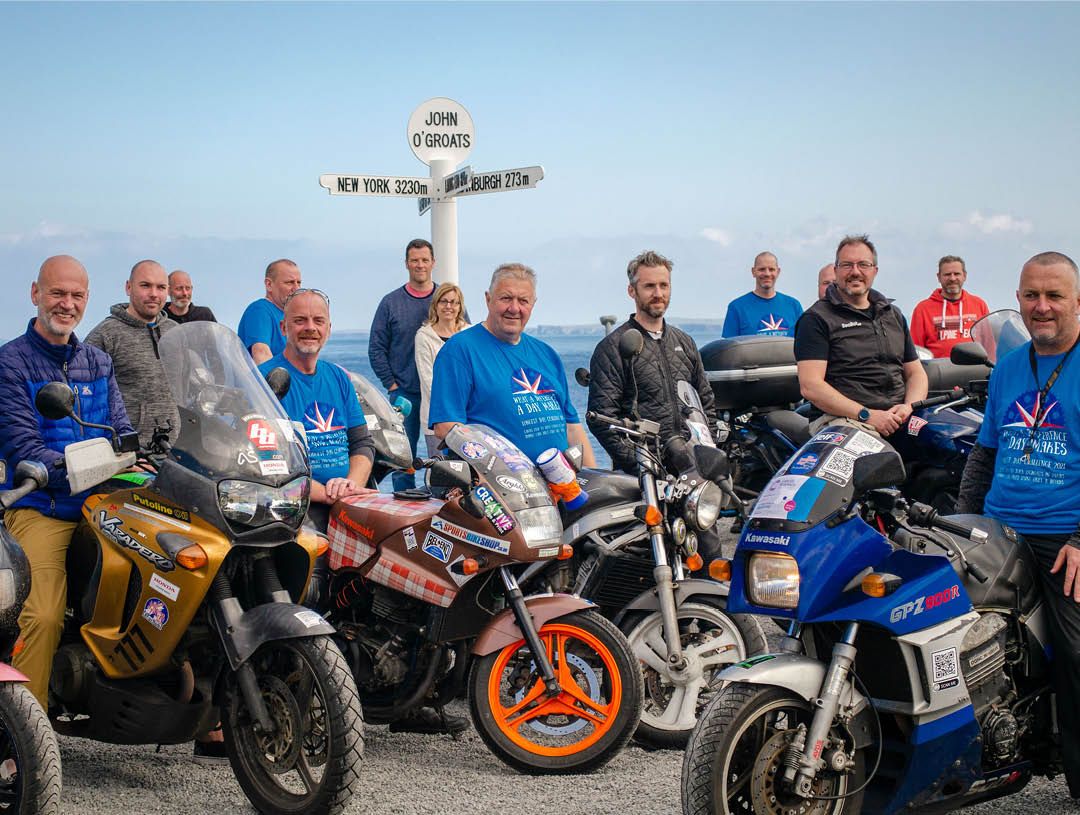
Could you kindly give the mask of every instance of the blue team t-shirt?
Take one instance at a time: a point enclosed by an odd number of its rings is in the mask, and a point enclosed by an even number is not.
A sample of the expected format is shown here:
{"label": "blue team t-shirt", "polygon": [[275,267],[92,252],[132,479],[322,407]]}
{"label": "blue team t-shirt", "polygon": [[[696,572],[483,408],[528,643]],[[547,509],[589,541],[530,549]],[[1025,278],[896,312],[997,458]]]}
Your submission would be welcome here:
{"label": "blue team t-shirt", "polygon": [[344,370],[338,365],[320,360],[313,375],[303,373],[290,363],[283,354],[278,354],[259,366],[260,373],[266,374],[275,367],[283,367],[290,373],[291,381],[289,390],[281,402],[288,416],[294,421],[302,423],[306,431],[308,452],[313,478],[323,484],[333,477],[347,478],[349,472],[348,429],[367,424],[354,389]]}
{"label": "blue team t-shirt", "polygon": [[[1033,377],[1029,360],[1029,342],[1000,359],[991,376],[986,410],[978,441],[984,447],[997,449],[995,473],[984,503],[985,514],[1008,524],[1021,533],[1038,534],[1065,534],[1074,532],[1080,523],[1080,399],[1080,349],[1070,356],[1048,395],[1045,414],[1032,439],[1031,432],[1040,390],[1064,355],[1035,356],[1039,382]],[[1030,461],[1024,456],[1031,438]]]}
{"label": "blue team t-shirt", "polygon": [[503,342],[490,333],[482,323],[459,332],[447,340],[435,359],[429,420],[431,426],[441,422],[482,423],[492,427],[513,442],[533,460],[546,449],[555,447],[561,450],[567,447],[566,425],[581,423],[570,400],[565,370],[556,351],[540,340],[524,334],[516,345]]}
{"label": "blue team t-shirt", "polygon": [[730,302],[721,332],[724,338],[750,335],[763,336],[794,336],[794,327],[803,310],[798,300],[790,296],[778,292],[771,298],[765,299],[752,291]]}
{"label": "blue team t-shirt", "polygon": [[268,345],[272,354],[276,355],[282,352],[285,346],[285,337],[279,325],[284,318],[284,312],[268,299],[264,298],[252,303],[245,309],[236,332],[249,352],[255,343],[264,343]]}

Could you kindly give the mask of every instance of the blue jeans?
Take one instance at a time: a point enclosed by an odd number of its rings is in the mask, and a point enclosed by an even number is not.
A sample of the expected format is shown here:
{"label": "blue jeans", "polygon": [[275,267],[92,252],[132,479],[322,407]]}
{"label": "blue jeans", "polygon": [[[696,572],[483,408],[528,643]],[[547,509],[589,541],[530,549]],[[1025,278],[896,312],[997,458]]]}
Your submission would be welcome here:
{"label": "blue jeans", "polygon": [[[416,455],[418,441],[420,434],[421,395],[406,392],[398,388],[388,394],[391,401],[399,395],[405,396],[412,404],[412,409],[409,415],[404,420],[405,431],[408,438],[413,455]],[[415,474],[399,472],[394,472],[391,477],[394,491],[409,489],[416,487]]]}

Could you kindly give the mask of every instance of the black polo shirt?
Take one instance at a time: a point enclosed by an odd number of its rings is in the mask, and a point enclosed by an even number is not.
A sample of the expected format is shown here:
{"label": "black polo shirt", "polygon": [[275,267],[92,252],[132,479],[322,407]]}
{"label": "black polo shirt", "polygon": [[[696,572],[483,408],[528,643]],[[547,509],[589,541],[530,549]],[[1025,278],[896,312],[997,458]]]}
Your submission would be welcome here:
{"label": "black polo shirt", "polygon": [[842,300],[835,286],[831,284],[826,293],[826,298],[818,301],[806,311],[796,324],[794,346],[795,360],[823,360],[827,362],[825,381],[843,395],[868,408],[887,409],[904,401],[906,387],[903,375],[903,364],[918,359],[905,317],[889,300],[872,288],[869,294],[870,308],[863,310],[852,307]]}
{"label": "black polo shirt", "polygon": [[205,321],[216,322],[215,316],[210,308],[191,304],[186,314],[179,315],[170,310],[171,302],[166,304],[165,309],[171,319],[176,322],[181,324],[194,321]]}

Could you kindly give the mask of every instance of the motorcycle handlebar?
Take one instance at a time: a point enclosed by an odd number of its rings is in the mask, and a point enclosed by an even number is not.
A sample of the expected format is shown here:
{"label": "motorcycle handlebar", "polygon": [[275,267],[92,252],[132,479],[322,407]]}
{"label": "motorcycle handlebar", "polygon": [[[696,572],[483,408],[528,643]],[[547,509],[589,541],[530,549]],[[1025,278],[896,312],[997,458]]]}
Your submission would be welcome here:
{"label": "motorcycle handlebar", "polygon": [[642,420],[624,419],[613,417],[593,411],[587,411],[585,420],[606,424],[640,434],[659,435],[659,424],[649,420]]}
{"label": "motorcycle handlebar", "polygon": [[961,387],[956,387],[950,392],[939,396],[917,401],[911,404],[913,412],[925,408],[948,403],[964,397],[966,393]]}
{"label": "motorcycle handlebar", "polygon": [[[981,541],[987,539],[987,533],[979,528],[957,522],[940,516],[937,510],[927,505],[919,503],[914,503],[909,506],[907,511],[908,519],[918,526],[933,527],[961,536],[974,541]],[[989,577],[976,563],[968,561],[966,557],[962,558],[965,569],[982,584],[988,581]]]}

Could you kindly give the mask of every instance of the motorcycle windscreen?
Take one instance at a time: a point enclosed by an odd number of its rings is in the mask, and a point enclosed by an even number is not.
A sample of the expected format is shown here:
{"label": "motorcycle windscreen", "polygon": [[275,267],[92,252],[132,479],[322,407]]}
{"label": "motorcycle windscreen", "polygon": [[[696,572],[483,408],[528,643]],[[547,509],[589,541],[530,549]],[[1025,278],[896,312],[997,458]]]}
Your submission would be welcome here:
{"label": "motorcycle windscreen", "polygon": [[971,339],[980,343],[987,352],[990,362],[996,364],[998,360],[1030,340],[1030,335],[1018,311],[1011,309],[1002,309],[990,313],[976,322],[971,328]]}
{"label": "motorcycle windscreen", "polygon": [[236,475],[277,485],[309,470],[303,441],[236,334],[220,323],[190,322],[168,332],[159,342],[159,351],[170,389],[179,409],[182,427],[172,452],[179,463],[213,480]]}
{"label": "motorcycle windscreen", "polygon": [[690,433],[691,444],[715,447],[715,443],[708,425],[708,418],[704,410],[698,391],[688,382],[680,379],[676,384],[677,395],[683,406],[682,410],[684,421]]}
{"label": "motorcycle windscreen", "polygon": [[369,431],[373,438],[379,458],[393,465],[403,468],[410,467],[413,459],[413,452],[404,429],[404,419],[392,406],[383,393],[368,380],[360,375],[343,368],[352,384],[362,408]]}
{"label": "motorcycle windscreen", "polygon": [[511,442],[489,426],[478,424],[463,425],[459,423],[448,433],[445,440],[447,447],[469,463],[471,467],[482,475],[506,508],[514,512],[529,508],[554,505],[544,476],[537,466]]}
{"label": "motorcycle windscreen", "polygon": [[861,456],[893,449],[886,442],[875,436],[850,426],[836,425],[821,430],[796,452],[777,472],[761,492],[751,511],[750,518],[757,528],[780,529],[791,531],[803,531],[831,517],[836,511],[849,505],[854,495],[852,479],[855,460]]}

